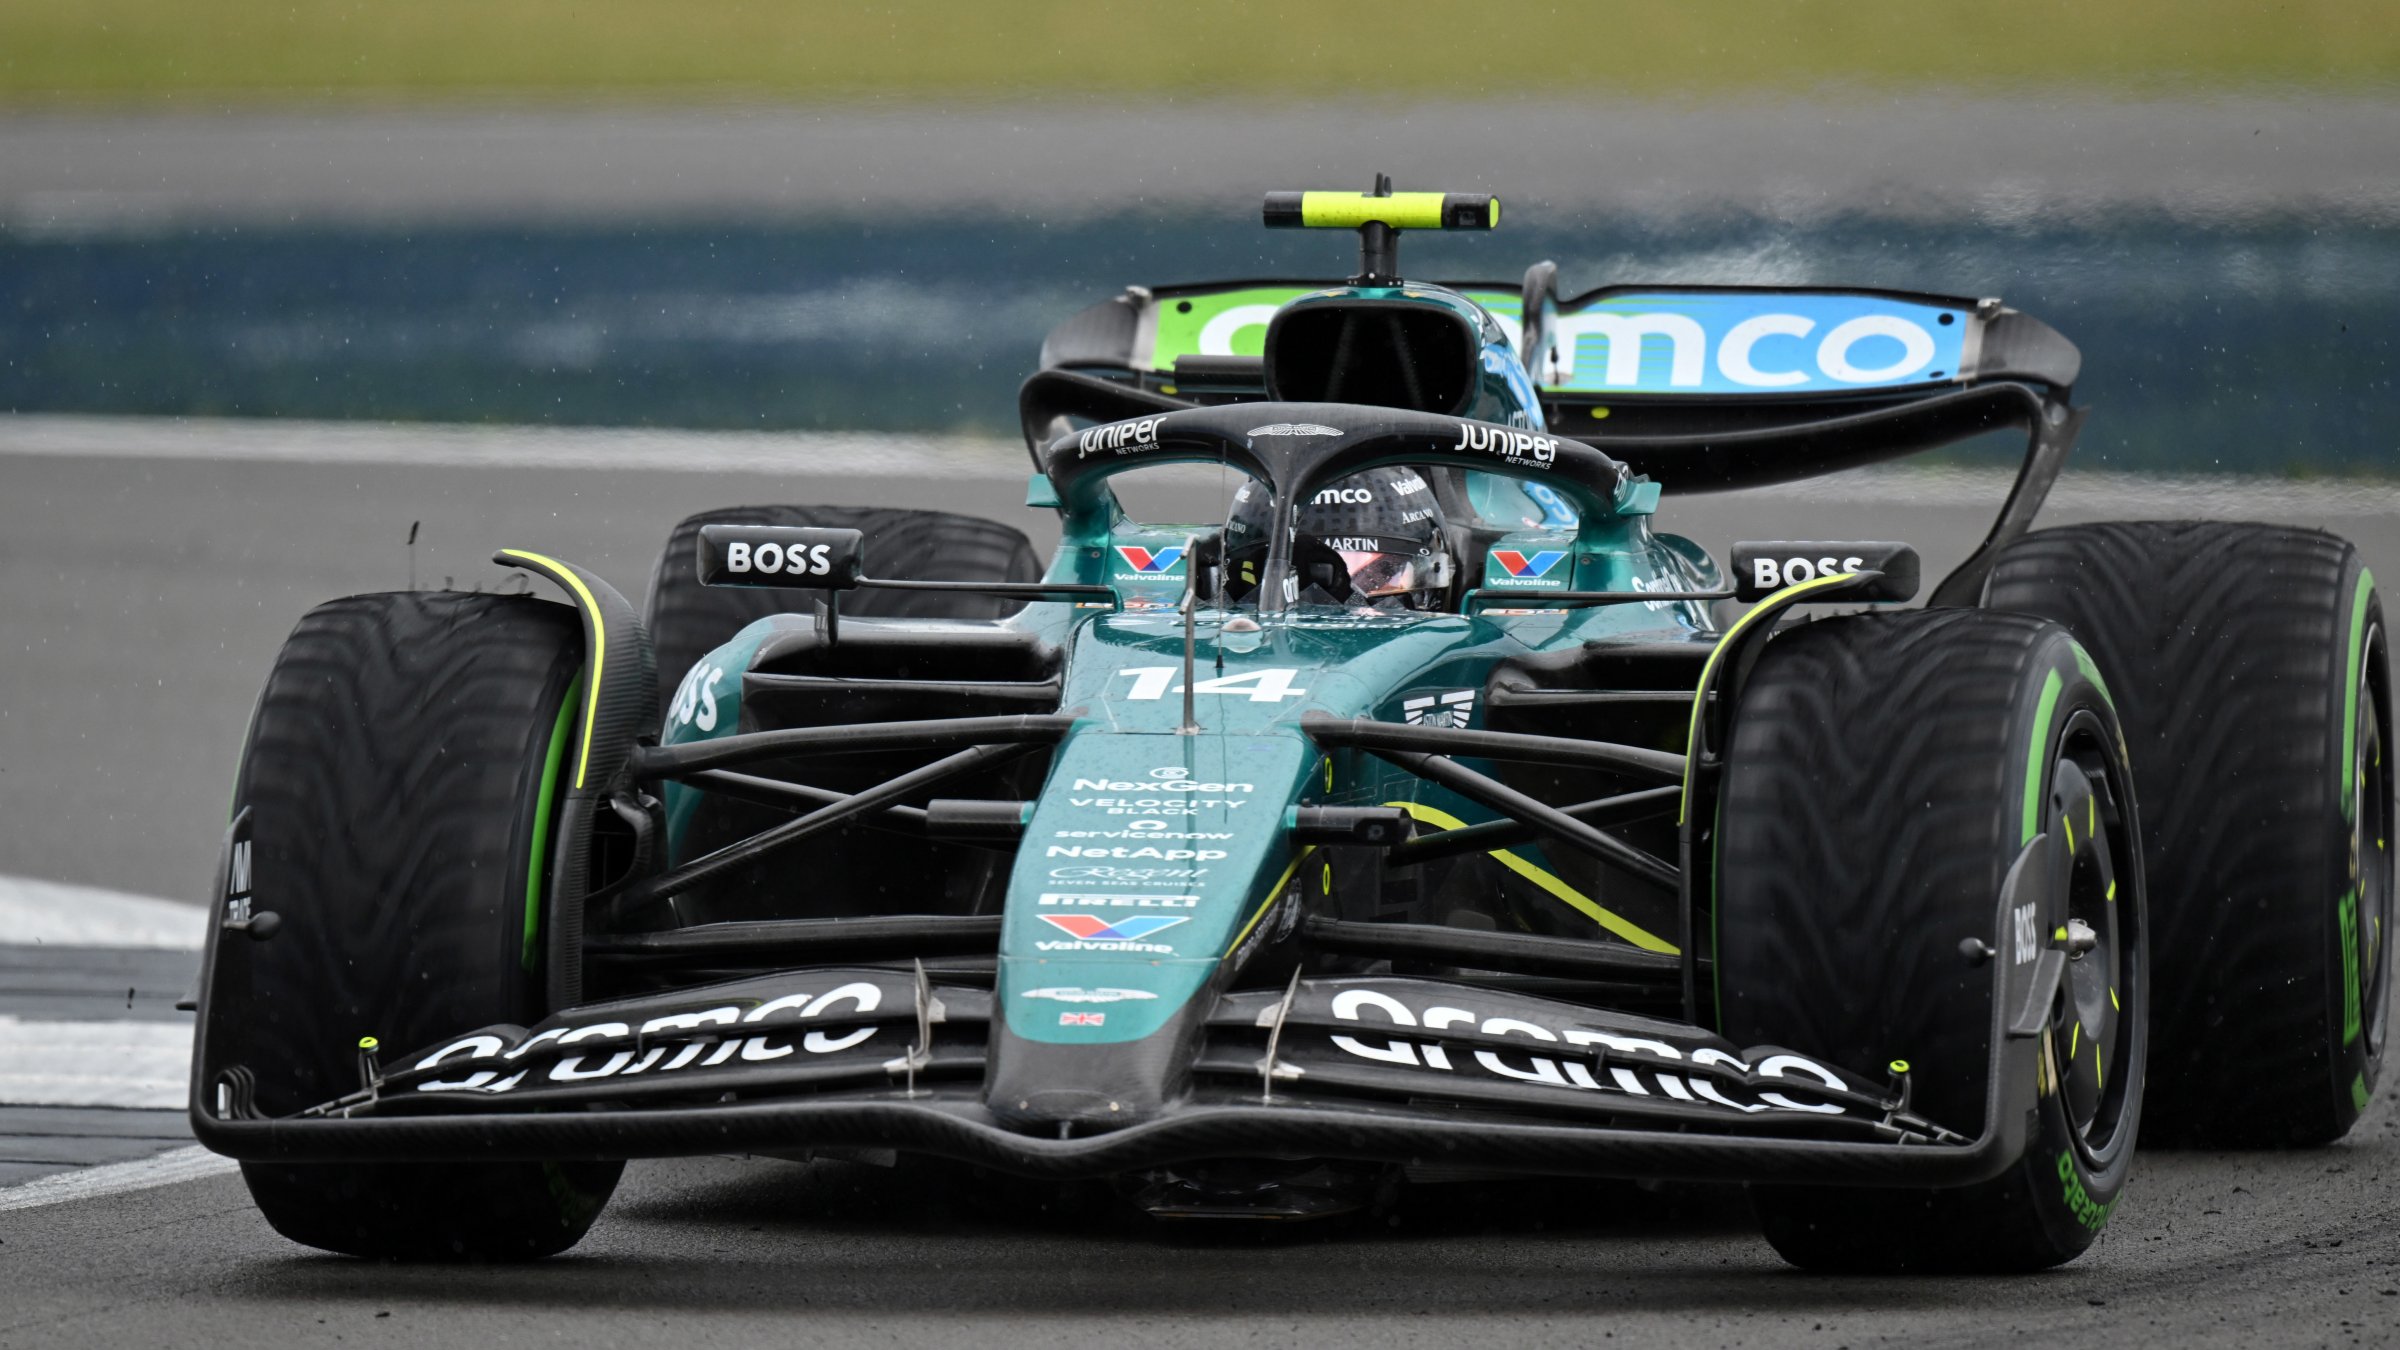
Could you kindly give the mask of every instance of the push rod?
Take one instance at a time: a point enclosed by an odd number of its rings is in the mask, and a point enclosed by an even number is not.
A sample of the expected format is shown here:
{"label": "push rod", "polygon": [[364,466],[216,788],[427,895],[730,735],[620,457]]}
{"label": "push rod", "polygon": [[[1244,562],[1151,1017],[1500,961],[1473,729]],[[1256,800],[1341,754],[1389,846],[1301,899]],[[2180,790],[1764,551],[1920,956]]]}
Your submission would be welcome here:
{"label": "push rod", "polygon": [[[1392,847],[1386,855],[1386,864],[1395,867],[1416,865],[1462,854],[1482,853],[1534,840],[1542,833],[1539,827],[1511,818],[1450,829],[1409,839]],[[1626,824],[1672,811],[1681,797],[1680,786],[1662,786],[1557,808],[1566,815],[1596,827]]]}
{"label": "push rod", "polygon": [[1677,867],[1483,774],[1438,755],[1371,748],[1370,753],[1496,811],[1533,826],[1575,848],[1641,878],[1670,889],[1679,889],[1681,874]]}
{"label": "push rod", "polygon": [[[850,794],[839,791],[727,770],[705,770],[680,776],[674,781],[722,795],[760,805],[800,810],[845,800]],[[925,817],[923,808],[896,805],[885,808],[877,819],[867,822],[910,833],[923,834]]]}
{"label": "push rod", "polygon": [[1071,715],[1046,714],[864,723],[761,731],[675,745],[635,748],[628,770],[636,780],[648,781],[781,758],[905,749],[947,749],[962,746],[1009,744],[1050,744],[1062,739],[1079,719]]}
{"label": "push rod", "polygon": [[859,792],[682,865],[615,890],[594,893],[592,901],[610,900],[621,908],[637,906],[709,881],[730,871],[746,867],[854,817],[886,807],[909,794],[1028,751],[1030,745],[985,745],[974,746]]}
{"label": "push rod", "polygon": [[1613,770],[1662,782],[1681,783],[1686,768],[1684,755],[1606,742],[1516,733],[1413,726],[1312,714],[1302,717],[1300,727],[1320,745],[1352,747],[1376,753],[1396,751]]}

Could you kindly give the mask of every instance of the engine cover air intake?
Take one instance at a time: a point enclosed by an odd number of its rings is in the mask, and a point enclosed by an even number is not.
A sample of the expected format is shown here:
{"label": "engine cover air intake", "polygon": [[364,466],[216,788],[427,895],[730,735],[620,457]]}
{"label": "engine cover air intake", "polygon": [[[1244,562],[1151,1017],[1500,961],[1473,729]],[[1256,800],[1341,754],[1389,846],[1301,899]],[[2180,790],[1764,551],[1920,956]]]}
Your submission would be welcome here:
{"label": "engine cover air intake", "polygon": [[1458,413],[1475,388],[1480,346],[1477,333],[1461,315],[1445,307],[1390,298],[1316,302],[1285,308],[1270,324],[1264,351],[1264,373],[1270,396],[1277,401],[1366,404],[1439,414]]}

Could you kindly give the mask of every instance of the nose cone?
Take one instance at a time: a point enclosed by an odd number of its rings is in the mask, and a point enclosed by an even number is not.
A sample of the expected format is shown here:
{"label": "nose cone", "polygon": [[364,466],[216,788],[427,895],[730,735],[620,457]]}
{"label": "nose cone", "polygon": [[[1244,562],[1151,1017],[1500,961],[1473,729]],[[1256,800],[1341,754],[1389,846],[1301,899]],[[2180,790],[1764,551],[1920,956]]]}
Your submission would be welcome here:
{"label": "nose cone", "polygon": [[1004,1024],[995,1024],[991,1072],[986,1085],[986,1105],[1006,1126],[1027,1133],[1081,1135],[1100,1133],[1156,1118],[1188,1089],[1189,1067],[1205,997],[1169,1020],[1160,1031],[1141,1040],[1108,1044],[1062,1044],[1033,1041],[1012,1034]]}
{"label": "nose cone", "polygon": [[1031,1091],[1028,1095],[1013,1102],[991,1104],[994,1114],[1009,1128],[1032,1134],[1058,1133],[1062,1137],[1077,1137],[1106,1132],[1135,1122],[1143,1117],[1126,1109],[1126,1102],[1089,1089],[1056,1088]]}

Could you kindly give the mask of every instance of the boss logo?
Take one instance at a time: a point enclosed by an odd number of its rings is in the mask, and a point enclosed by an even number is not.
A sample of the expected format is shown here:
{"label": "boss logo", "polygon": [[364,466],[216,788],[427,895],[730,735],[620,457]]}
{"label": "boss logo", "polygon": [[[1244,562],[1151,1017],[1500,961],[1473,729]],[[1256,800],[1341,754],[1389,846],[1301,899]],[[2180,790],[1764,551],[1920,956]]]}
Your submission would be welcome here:
{"label": "boss logo", "polygon": [[1759,557],[1750,560],[1751,585],[1762,590],[1775,590],[1787,585],[1860,570],[1864,565],[1861,557],[1854,554],[1838,560],[1832,555],[1824,555],[1817,558],[1793,557],[1779,560],[1771,557]]}
{"label": "boss logo", "polygon": [[1914,549],[1903,543],[1884,541],[1777,541],[1736,543],[1731,553],[1735,597],[1745,601],[1757,600],[1790,587],[1849,573],[1873,571],[1879,576],[1826,598],[1845,600],[1907,600],[1915,594],[1919,578],[1919,561]]}
{"label": "boss logo", "polygon": [[830,545],[791,545],[787,556],[784,546],[774,541],[763,542],[755,546],[737,540],[727,545],[725,561],[728,572],[737,573],[755,570],[763,575],[785,572],[787,563],[792,576],[825,575],[831,571]]}
{"label": "boss logo", "polygon": [[755,526],[709,525],[700,530],[698,565],[702,584],[717,586],[754,586],[838,589],[852,587],[859,577],[864,546],[858,530]]}

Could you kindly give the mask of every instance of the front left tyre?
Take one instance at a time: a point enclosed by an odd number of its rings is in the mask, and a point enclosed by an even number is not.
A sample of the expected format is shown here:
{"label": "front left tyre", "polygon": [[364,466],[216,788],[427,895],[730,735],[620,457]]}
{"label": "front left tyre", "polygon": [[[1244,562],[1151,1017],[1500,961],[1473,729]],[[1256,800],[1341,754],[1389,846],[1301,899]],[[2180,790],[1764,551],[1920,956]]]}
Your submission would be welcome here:
{"label": "front left tyre", "polygon": [[[2074,1258],[2098,1237],[2130,1173],[2144,1078],[2147,938],[2133,782],[2112,705],[2087,656],[2059,626],[2022,616],[1945,610],[1827,619],[1771,639],[1733,710],[1719,811],[1715,960],[1720,1026],[1738,1045],[1777,1045],[1856,1070],[1906,1076],[1915,1113],[1972,1140],[1990,1125],[1987,1072],[1995,1054],[2024,1054],[2024,1041],[1992,1046],[1994,962],[2025,969],[2047,948],[2070,954],[2038,1034],[2031,1090],[1998,1110],[2031,1113],[2026,1149],[1989,1181],[1945,1190],[1757,1186],[1752,1195],[1769,1242],[1793,1265],[1825,1271],[2001,1273],[2042,1269]],[[2004,919],[1998,912],[2009,872],[2020,856],[2053,866],[2055,882]]]}
{"label": "front left tyre", "polygon": [[[255,715],[236,788],[236,813],[247,811],[250,905],[281,920],[270,939],[250,942],[220,930],[202,1007],[211,1079],[199,1087],[269,1118],[290,1115],[359,1089],[361,1039],[402,1054],[487,1025],[528,1025],[543,1016],[541,923],[564,757],[573,747],[584,666],[581,629],[573,610],[541,599],[449,592],[356,595],[319,606],[300,621],[275,661]],[[621,1162],[294,1163],[249,1161],[241,1167],[254,1200],[273,1227],[297,1243],[357,1256],[412,1260],[521,1260],[560,1252],[581,1239],[614,1189]]]}

